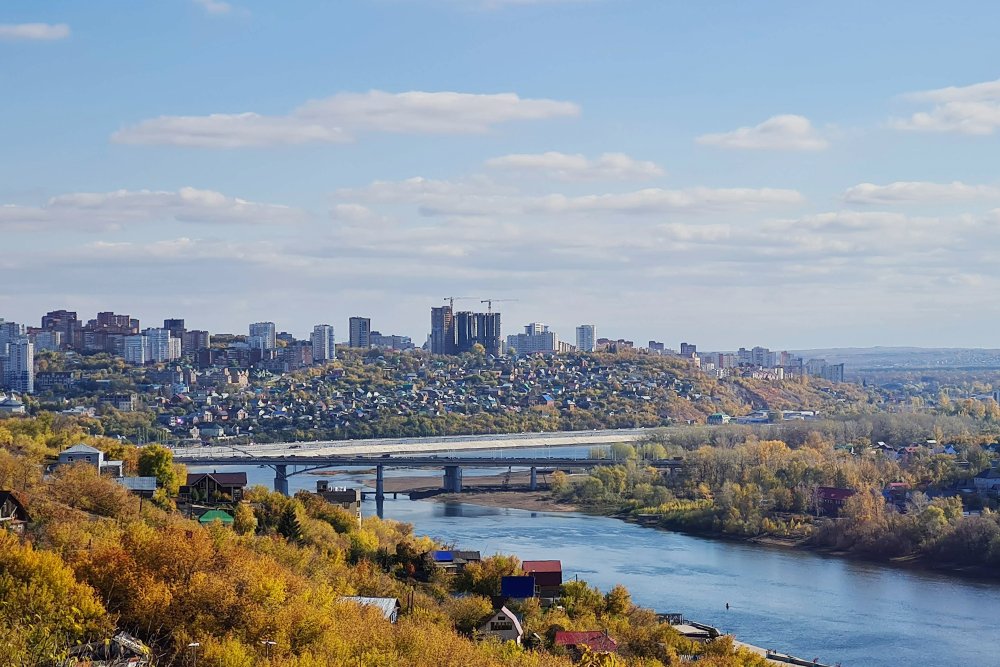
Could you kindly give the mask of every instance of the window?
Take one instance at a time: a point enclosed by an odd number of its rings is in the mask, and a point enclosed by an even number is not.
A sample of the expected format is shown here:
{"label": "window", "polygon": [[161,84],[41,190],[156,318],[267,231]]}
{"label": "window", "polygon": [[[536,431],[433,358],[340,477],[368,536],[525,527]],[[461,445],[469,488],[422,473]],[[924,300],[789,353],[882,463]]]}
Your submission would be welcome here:
{"label": "window", "polygon": [[87,462],[91,462],[91,456],[89,455],[88,454],[85,458],[85,459]]}

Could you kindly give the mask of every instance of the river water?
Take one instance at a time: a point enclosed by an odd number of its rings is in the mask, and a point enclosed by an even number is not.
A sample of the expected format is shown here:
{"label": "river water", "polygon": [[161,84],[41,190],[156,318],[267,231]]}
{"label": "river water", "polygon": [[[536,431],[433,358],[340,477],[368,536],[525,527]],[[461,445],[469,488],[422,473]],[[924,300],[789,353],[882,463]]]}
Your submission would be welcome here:
{"label": "river water", "polygon": [[[645,528],[613,519],[574,513],[548,513],[400,499],[384,503],[384,517],[415,524],[415,532],[486,553],[512,553],[523,559],[561,559],[565,578],[579,577],[605,591],[620,582],[630,589],[635,603],[663,612],[684,613],[689,619],[715,626],[745,642],[829,664],[840,662],[845,666],[896,667],[914,665],[989,667],[1000,665],[1000,584],[926,572],[906,570],[796,550],[695,537]],[[251,483],[270,484],[274,473],[269,469],[246,469]],[[291,489],[315,488],[316,475],[299,475],[289,478]],[[350,474],[327,477],[339,485],[354,486],[365,476]],[[375,514],[374,499],[363,505],[365,515]],[[387,471],[387,475],[413,475],[415,471]]]}

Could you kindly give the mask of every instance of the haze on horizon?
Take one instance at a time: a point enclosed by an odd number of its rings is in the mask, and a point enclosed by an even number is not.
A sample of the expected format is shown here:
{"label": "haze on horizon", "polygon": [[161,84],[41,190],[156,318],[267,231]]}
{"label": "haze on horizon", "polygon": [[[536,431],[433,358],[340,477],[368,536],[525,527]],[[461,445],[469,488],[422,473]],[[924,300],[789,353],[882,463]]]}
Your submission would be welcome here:
{"label": "haze on horizon", "polygon": [[[1000,310],[996,259],[1000,245],[1000,181],[995,170],[1000,109],[996,3],[972,2],[944,9],[939,3],[683,3],[646,0],[349,0],[339,3],[175,0],[159,3],[18,3],[0,12],[0,147],[0,317],[35,324],[46,310],[68,308],[88,318],[99,310],[126,312],[146,323],[181,316],[194,328],[243,333],[248,322],[268,320],[301,337],[316,323],[333,323],[342,339],[350,315],[371,316],[373,328],[424,342],[431,308],[448,295],[518,299],[502,304],[505,335],[532,321],[543,321],[569,341],[577,324],[594,323],[603,337],[697,343],[704,350],[760,345],[780,349],[904,346],[994,348]],[[480,309],[476,300],[455,307]]]}

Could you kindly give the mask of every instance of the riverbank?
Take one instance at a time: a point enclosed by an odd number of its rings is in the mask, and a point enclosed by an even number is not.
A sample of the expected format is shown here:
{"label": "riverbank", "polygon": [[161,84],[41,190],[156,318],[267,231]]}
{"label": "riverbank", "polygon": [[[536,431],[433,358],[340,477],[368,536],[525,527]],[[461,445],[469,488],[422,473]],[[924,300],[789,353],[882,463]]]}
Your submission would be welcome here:
{"label": "riverbank", "polygon": [[[775,535],[763,535],[751,536],[662,526],[653,521],[646,521],[629,513],[601,513],[601,515],[637,525],[662,531],[679,533],[695,537],[806,551],[826,556],[878,564],[907,570],[931,572],[994,582],[1000,579],[1000,571],[982,566],[964,565],[934,561],[921,554],[915,554],[903,557],[891,557],[868,554],[828,546],[812,544],[807,538],[787,537]],[[588,513],[587,507],[580,510]],[[596,512],[598,508],[590,508]]]}

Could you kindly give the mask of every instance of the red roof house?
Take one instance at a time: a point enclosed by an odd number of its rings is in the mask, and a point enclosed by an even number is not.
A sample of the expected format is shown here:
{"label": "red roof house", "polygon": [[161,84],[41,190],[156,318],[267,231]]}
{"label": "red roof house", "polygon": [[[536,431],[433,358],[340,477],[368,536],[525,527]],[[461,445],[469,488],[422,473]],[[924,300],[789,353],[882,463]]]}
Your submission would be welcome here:
{"label": "red roof house", "polygon": [[586,646],[591,650],[597,652],[613,652],[617,650],[617,642],[613,639],[604,631],[557,631],[555,637],[555,644],[569,647]]}
{"label": "red roof house", "polygon": [[562,574],[561,561],[557,560],[545,560],[541,561],[523,561],[522,568],[528,576],[534,576],[536,585],[541,589],[551,589],[560,587],[562,584]]}

